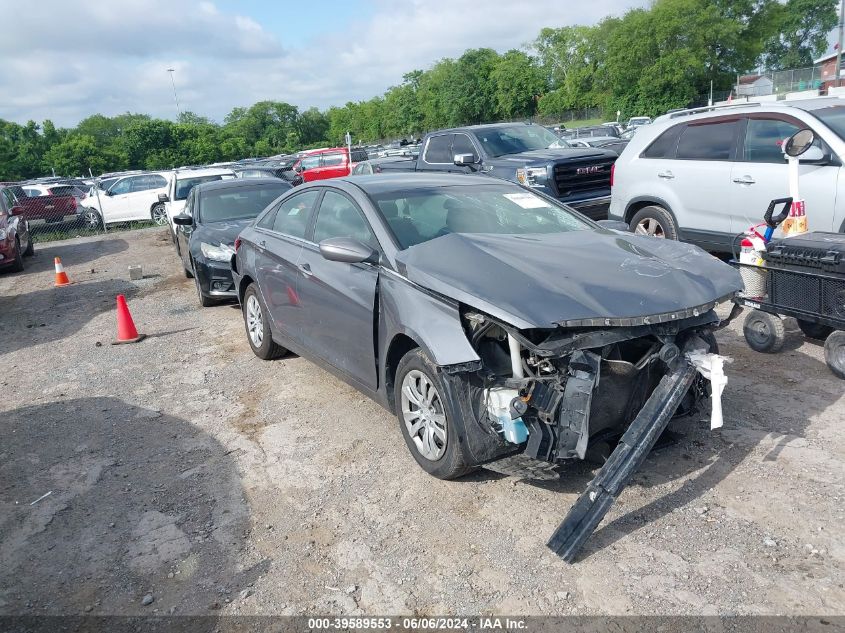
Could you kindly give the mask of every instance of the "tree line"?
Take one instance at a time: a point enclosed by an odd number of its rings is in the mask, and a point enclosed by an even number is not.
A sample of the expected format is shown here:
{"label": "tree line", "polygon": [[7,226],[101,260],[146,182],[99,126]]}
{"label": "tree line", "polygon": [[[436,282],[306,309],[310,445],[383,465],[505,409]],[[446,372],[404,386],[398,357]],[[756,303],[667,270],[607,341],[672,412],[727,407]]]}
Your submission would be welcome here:
{"label": "tree line", "polygon": [[14,180],[54,173],[70,176],[124,169],[160,169],[292,152],[302,148],[340,144],[348,130],[357,143],[416,135],[428,130],[457,125],[540,116],[550,119],[574,110],[599,107],[607,116],[658,115],[671,108],[685,107],[710,90],[730,90],[737,75],[762,65],[770,69],[805,67],[828,48],[827,36],[837,23],[837,0],[657,0],[648,8],[630,10],[621,17],[608,17],[596,25],[545,28],[521,50],[510,50],[502,54],[488,48],[466,50],[458,59],[444,58],[427,70],[413,70],[382,95],[321,111],[315,108],[304,109],[279,101],[262,101],[251,106],[234,108],[221,124],[187,111],[174,122],[131,113],[110,117],[94,114],[72,128],[58,128],[49,120],[21,125],[0,119],[0,180]]}

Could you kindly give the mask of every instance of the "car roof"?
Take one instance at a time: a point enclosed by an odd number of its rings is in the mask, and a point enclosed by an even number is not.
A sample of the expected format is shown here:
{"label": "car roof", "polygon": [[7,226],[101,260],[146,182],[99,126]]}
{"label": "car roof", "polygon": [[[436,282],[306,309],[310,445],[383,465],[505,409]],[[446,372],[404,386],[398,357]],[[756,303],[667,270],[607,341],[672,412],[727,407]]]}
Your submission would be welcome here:
{"label": "car roof", "polygon": [[[470,131],[481,130],[501,129],[505,128],[518,126],[523,127],[536,124],[525,122],[516,121],[518,122],[509,122],[495,123],[471,125],[445,129],[434,132],[431,134],[452,133],[470,130]],[[537,125],[537,127],[545,127],[541,125]]]}
{"label": "car roof", "polygon": [[655,119],[653,123],[679,122],[709,118],[715,116],[726,116],[732,114],[744,114],[756,112],[777,111],[787,111],[792,108],[809,112],[829,107],[845,106],[845,99],[838,97],[816,97],[805,99],[783,100],[767,102],[743,102],[682,110],[665,114]]}
{"label": "car roof", "polygon": [[229,168],[207,168],[205,169],[179,169],[175,170],[175,174],[178,179],[219,175],[233,175],[233,170]]}
{"label": "car roof", "polygon": [[194,187],[198,193],[205,193],[211,191],[245,188],[251,188],[267,186],[289,185],[290,184],[281,179],[255,178],[239,178],[237,179],[232,179],[213,181],[199,184]]}
{"label": "car roof", "polygon": [[349,185],[354,185],[368,194],[377,194],[416,189],[467,186],[483,187],[488,186],[511,186],[518,190],[518,185],[503,180],[493,179],[479,175],[444,174],[409,172],[398,172],[337,178],[329,180],[315,181],[297,189],[314,186],[330,186],[334,183],[340,182]]}

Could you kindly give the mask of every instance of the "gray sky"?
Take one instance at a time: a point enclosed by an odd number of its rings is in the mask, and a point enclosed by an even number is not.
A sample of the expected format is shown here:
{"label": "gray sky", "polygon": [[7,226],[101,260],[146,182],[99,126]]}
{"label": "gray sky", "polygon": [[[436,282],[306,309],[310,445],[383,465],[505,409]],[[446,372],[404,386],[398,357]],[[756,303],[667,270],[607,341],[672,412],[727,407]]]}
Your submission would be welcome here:
{"label": "gray sky", "polygon": [[181,107],[220,121],[234,106],[246,106],[263,99],[281,100],[303,107],[324,107],[372,97],[399,82],[406,71],[428,68],[440,58],[459,56],[466,48],[491,47],[501,52],[532,40],[542,27],[594,23],[609,14],[620,14],[629,8],[646,4],[645,0],[593,0],[585,3],[568,0],[489,0],[484,4],[442,0],[324,0],[317,2],[158,0],[39,0],[32,2],[0,0],[0,16],[13,16],[0,40],[0,84],[4,96],[0,105],[0,118],[20,122],[50,118],[59,126],[71,126],[92,113],[113,115],[128,111],[175,119],[176,110],[167,69],[173,67]]}

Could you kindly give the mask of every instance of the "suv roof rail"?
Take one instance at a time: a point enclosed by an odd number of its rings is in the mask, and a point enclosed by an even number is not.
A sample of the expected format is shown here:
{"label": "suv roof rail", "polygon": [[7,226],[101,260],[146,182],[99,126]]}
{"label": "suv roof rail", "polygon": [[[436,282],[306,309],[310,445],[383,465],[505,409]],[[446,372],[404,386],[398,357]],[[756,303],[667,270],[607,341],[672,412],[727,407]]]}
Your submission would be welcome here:
{"label": "suv roof rail", "polygon": [[681,111],[669,113],[667,116],[670,118],[675,118],[717,110],[741,107],[745,107],[758,106],[763,105],[759,102],[739,102],[737,103],[725,104],[686,109]]}

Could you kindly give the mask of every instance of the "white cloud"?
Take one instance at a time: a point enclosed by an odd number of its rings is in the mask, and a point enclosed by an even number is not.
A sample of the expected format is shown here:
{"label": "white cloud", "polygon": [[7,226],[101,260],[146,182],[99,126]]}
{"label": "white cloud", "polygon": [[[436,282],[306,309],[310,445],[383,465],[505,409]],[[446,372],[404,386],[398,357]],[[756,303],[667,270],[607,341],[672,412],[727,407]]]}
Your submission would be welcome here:
{"label": "white cloud", "polygon": [[[51,119],[59,125],[72,125],[94,112],[110,115],[130,111],[172,118],[176,112],[167,68],[173,68],[181,107],[221,121],[230,108],[264,99],[284,100],[302,107],[324,107],[378,95],[412,69],[425,69],[441,58],[459,56],[466,48],[489,47],[502,51],[523,45],[533,39],[542,27],[595,22],[609,14],[619,14],[631,6],[644,4],[644,0],[600,0],[577,4],[555,0],[494,1],[482,5],[442,0],[412,0],[408,2],[378,0],[372,18],[351,22],[343,32],[324,33],[299,49],[289,49],[253,17],[225,13],[210,1],[137,0],[70,2],[63,0],[40,0],[32,10],[16,10],[12,0],[0,0],[0,15],[15,15],[15,26],[0,37],[0,84],[5,98],[0,102],[0,118],[18,121]],[[298,10],[320,11],[319,7],[300,4]]]}

